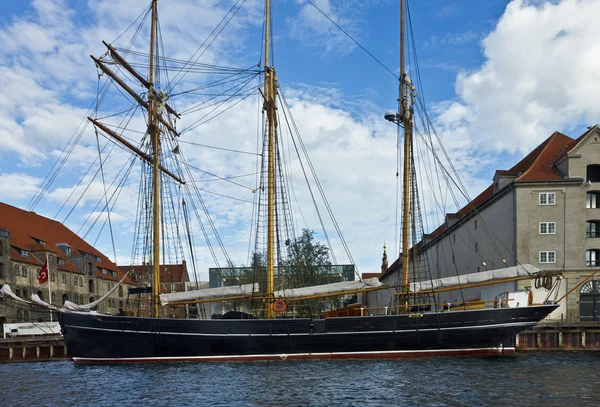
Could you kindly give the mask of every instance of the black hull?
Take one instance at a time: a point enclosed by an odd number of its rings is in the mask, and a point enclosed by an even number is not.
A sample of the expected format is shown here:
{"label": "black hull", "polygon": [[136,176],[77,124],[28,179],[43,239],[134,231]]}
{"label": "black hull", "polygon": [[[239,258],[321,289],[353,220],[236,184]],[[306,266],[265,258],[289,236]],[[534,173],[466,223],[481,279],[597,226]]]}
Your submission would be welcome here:
{"label": "black hull", "polygon": [[160,319],[112,316],[72,312],[60,313],[59,318],[66,345],[75,362],[123,362],[187,360],[194,361],[345,358],[388,358],[451,355],[515,353],[512,341],[516,334],[535,325],[555,309],[557,304],[517,308],[502,308],[425,314],[421,316],[405,315],[329,318],[320,320],[300,319],[259,320],[255,319],[223,320]]}

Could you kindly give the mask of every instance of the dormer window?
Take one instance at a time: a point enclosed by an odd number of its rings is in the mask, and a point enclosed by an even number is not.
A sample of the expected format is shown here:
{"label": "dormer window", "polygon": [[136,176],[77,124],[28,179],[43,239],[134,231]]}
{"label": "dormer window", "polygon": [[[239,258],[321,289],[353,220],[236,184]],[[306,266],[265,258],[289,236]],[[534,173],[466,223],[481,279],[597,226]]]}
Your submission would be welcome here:
{"label": "dormer window", "polygon": [[586,178],[586,180],[590,182],[600,182],[600,165],[597,164],[587,165]]}
{"label": "dormer window", "polygon": [[555,205],[556,203],[556,193],[554,192],[540,192],[539,195],[539,205]]}
{"label": "dormer window", "polygon": [[57,261],[58,265],[65,265],[65,260],[61,258],[58,258]]}
{"label": "dormer window", "polygon": [[21,250],[21,253],[20,253],[22,257],[29,257],[29,252],[26,250]]}
{"label": "dormer window", "polygon": [[101,262],[102,260],[102,258],[98,256],[95,256],[95,259],[97,262]]}

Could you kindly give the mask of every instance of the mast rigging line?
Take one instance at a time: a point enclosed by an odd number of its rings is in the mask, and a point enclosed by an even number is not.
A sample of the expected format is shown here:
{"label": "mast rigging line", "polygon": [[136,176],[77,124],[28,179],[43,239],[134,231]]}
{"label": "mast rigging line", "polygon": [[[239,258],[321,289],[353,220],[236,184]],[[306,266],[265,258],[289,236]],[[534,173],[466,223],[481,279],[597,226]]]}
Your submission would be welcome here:
{"label": "mast rigging line", "polygon": [[357,45],[375,61],[388,72],[397,79],[400,79],[398,75],[397,75],[389,68],[369,51],[356,40],[346,31],[317,6],[313,2],[312,0],[305,0],[310,4],[318,11],[337,28],[344,34],[352,41]]}
{"label": "mast rigging line", "polygon": [[[204,46],[208,40],[219,28],[240,2],[242,1],[242,4],[234,11],[232,16],[225,22],[223,26],[212,39],[204,49],[196,58],[193,63],[194,64],[198,61],[227,26],[229,23],[245,3],[247,1],[245,0],[237,0],[223,17],[221,20],[208,36],[202,43],[190,58],[189,61],[193,61],[192,60]],[[180,72],[167,84],[167,88],[175,88],[186,75],[188,73],[186,72],[182,74]],[[181,74],[180,78],[177,77]],[[186,63],[184,67],[188,64]],[[173,84],[174,80],[176,82]]]}

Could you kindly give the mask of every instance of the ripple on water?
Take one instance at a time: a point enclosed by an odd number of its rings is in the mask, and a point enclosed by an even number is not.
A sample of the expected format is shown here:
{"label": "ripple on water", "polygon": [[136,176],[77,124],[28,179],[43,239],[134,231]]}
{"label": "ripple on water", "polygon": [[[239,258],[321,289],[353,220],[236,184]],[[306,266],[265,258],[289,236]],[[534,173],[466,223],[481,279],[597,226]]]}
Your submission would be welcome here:
{"label": "ripple on water", "polygon": [[535,407],[600,406],[600,390],[596,384],[600,382],[600,355],[593,353],[564,353],[522,354],[512,358],[453,358],[371,361],[291,361],[240,363],[96,365],[76,365],[71,362],[18,363],[3,364],[1,372],[3,406],[221,406],[279,407],[330,406],[518,406]]}

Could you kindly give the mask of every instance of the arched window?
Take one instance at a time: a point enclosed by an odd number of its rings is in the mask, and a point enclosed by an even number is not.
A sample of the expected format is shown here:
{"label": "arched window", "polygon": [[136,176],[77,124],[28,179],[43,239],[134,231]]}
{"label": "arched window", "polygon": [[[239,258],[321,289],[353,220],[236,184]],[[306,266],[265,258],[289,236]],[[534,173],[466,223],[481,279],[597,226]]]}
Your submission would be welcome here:
{"label": "arched window", "polygon": [[123,290],[122,286],[119,286],[118,291],[118,293],[119,297],[123,297]]}
{"label": "arched window", "polygon": [[598,204],[600,203],[600,191],[588,191],[586,195],[586,208],[590,209],[593,208],[598,208]]}
{"label": "arched window", "polygon": [[51,294],[51,303],[55,303],[56,301],[56,294],[57,293],[53,292]]}
{"label": "arched window", "polygon": [[83,280],[81,276],[79,278],[79,286],[82,287],[83,287]]}
{"label": "arched window", "polygon": [[15,292],[16,296],[21,297],[21,291],[20,287],[17,286],[15,290]]}
{"label": "arched window", "polygon": [[67,283],[67,280],[66,273],[62,273],[62,283],[65,284]]}
{"label": "arched window", "polygon": [[14,274],[15,276],[19,276],[19,267],[20,266],[16,265],[14,267]]}
{"label": "arched window", "polygon": [[63,304],[68,300],[68,296],[67,294],[63,294],[62,299],[62,304]]}
{"label": "arched window", "polygon": [[23,298],[28,299],[28,292],[27,288],[24,287],[23,290]]}
{"label": "arched window", "polygon": [[111,287],[111,284],[109,283],[107,283],[107,291],[110,291]]}
{"label": "arched window", "polygon": [[1,261],[0,264],[0,279],[4,279],[4,265]]}
{"label": "arched window", "polygon": [[586,180],[592,182],[600,182],[600,165],[594,164],[587,166],[586,176]]}
{"label": "arched window", "polygon": [[16,315],[16,319],[19,321],[23,320],[22,319],[22,312],[21,310],[17,310]]}
{"label": "arched window", "polygon": [[83,295],[80,295],[80,304],[84,304]]}
{"label": "arched window", "polygon": [[89,282],[88,287],[89,285],[89,290],[87,290],[91,293],[95,292],[94,291],[94,284],[93,280],[90,279]]}
{"label": "arched window", "polygon": [[87,266],[88,268],[88,275],[91,276],[93,275],[93,267],[91,262],[88,262]]}
{"label": "arched window", "polygon": [[53,283],[56,279],[56,277],[54,272],[51,272],[50,275],[50,279]]}
{"label": "arched window", "polygon": [[27,310],[26,309],[23,313],[23,319],[26,321],[30,320],[29,319],[29,314]]}
{"label": "arched window", "polygon": [[23,277],[27,277],[27,269],[25,265],[23,265],[21,269],[21,274]]}
{"label": "arched window", "polygon": [[122,299],[119,303],[119,308],[122,309],[123,309],[124,305],[124,303]]}
{"label": "arched window", "polygon": [[586,266],[591,267],[593,267],[600,266],[600,249],[589,249],[591,250],[586,250]]}
{"label": "arched window", "polygon": [[595,238],[600,237],[600,221],[596,220],[586,221],[586,237],[589,238]]}
{"label": "arched window", "polygon": [[94,297],[90,297],[89,299],[89,303],[95,302],[94,301]]}

